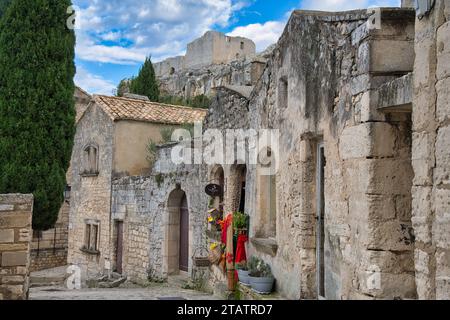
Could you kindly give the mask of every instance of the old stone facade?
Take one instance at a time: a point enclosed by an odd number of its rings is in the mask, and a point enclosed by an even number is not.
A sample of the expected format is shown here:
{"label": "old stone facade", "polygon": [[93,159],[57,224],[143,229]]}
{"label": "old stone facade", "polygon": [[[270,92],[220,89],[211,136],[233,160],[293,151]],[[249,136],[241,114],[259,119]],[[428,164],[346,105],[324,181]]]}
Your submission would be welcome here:
{"label": "old stone facade", "polygon": [[[78,224],[69,242],[74,242],[72,261],[98,273],[116,270],[136,281],[163,280],[171,275],[186,272],[193,278],[203,278],[211,291],[226,287],[226,275],[219,266],[198,268],[194,262],[197,251],[221,240],[220,234],[209,229],[206,221],[208,209],[215,208],[224,214],[244,210],[250,217],[249,241],[246,246],[248,256],[258,256],[270,265],[276,281],[276,292],[288,299],[448,299],[450,294],[449,219],[449,104],[448,3],[437,0],[431,11],[419,19],[409,0],[404,2],[405,8],[384,8],[375,12],[364,10],[337,12],[293,11],[283,34],[262,68],[256,70],[252,81],[214,85],[215,94],[203,124],[203,136],[196,135],[192,140],[158,146],[156,163],[149,172],[115,170],[117,149],[116,126],[100,108],[93,106],[79,123],[76,145],[81,146],[94,137],[105,153],[100,153],[99,168],[105,166],[94,179],[76,178],[70,223]],[[258,163],[246,155],[228,161],[227,153],[245,150],[246,137],[236,138],[229,129],[242,129],[259,134],[270,129],[280,138],[270,148],[258,149]],[[214,158],[190,164],[174,164],[173,157],[184,146],[184,152],[205,154],[214,143],[211,132],[234,142]],[[99,251],[88,260],[79,250],[86,233],[80,228],[94,213],[100,238]],[[223,195],[212,198],[206,195],[205,186],[212,182],[223,188]],[[171,81],[182,84],[190,80],[175,72]],[[175,94],[184,95],[184,90],[174,89]],[[136,130],[133,140],[142,133]]]}
{"label": "old stone facade", "polygon": [[[208,209],[208,203],[206,194],[199,191],[199,187],[206,184],[206,174],[203,166],[197,165],[178,166],[171,163],[171,153],[173,144],[159,146],[158,158],[151,175],[144,177],[129,177],[113,180],[113,191],[112,218],[117,227],[117,222],[124,223],[123,268],[123,273],[133,280],[138,281],[167,279],[169,275],[179,274],[180,270],[179,252],[180,238],[180,232],[186,232],[188,236],[188,267],[186,271],[189,275],[193,274],[192,256],[201,250],[205,251],[206,243],[205,229],[206,225],[205,215]],[[183,197],[187,197],[187,206],[189,218],[188,230],[180,230],[180,205]]]}
{"label": "old stone facade", "polygon": [[450,2],[438,0],[430,15],[416,21],[415,60],[414,71],[412,125],[412,148],[413,152],[412,161],[414,172],[412,195],[412,220],[416,237],[415,246],[415,270],[418,298],[423,299],[450,299],[450,191],[449,187],[450,157],[450,129],[449,125],[450,101]]}
{"label": "old stone facade", "polygon": [[0,300],[24,300],[28,298],[29,275],[30,256],[31,226],[32,221],[33,199],[32,195],[9,194],[7,195],[0,195]]}
{"label": "old stone facade", "polygon": [[[81,267],[83,280],[100,275],[109,274],[113,271],[124,272],[116,264],[115,249],[116,235],[115,228],[118,218],[113,218],[112,204],[113,180],[122,176],[139,175],[150,172],[148,148],[149,142],[157,143],[161,140],[162,129],[202,120],[206,111],[204,110],[165,105],[134,99],[100,96],[94,96],[89,106],[77,124],[72,160],[72,185],[69,224],[69,242],[68,263]],[[132,220],[121,235],[139,237],[136,233],[142,230]],[[133,263],[132,257],[123,256],[119,259],[128,258]],[[139,261],[142,269],[148,268]],[[141,254],[143,250],[136,253]]]}

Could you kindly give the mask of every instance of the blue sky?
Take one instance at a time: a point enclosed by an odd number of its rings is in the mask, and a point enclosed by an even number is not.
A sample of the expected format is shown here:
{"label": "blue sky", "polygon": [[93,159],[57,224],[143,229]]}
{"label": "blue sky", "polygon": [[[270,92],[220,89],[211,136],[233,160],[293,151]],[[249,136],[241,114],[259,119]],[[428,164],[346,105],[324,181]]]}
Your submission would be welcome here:
{"label": "blue sky", "polygon": [[154,62],[185,53],[186,44],[198,37],[208,30],[218,30],[230,35],[247,37],[255,41],[258,51],[262,51],[269,45],[276,42],[283,30],[291,11],[295,9],[325,10],[332,11],[347,10],[372,6],[399,6],[400,0],[73,0],[73,4],[79,8],[78,15],[76,56],[77,74],[75,80],[76,84],[91,93],[111,94],[121,79],[135,75],[146,56],[151,55]]}

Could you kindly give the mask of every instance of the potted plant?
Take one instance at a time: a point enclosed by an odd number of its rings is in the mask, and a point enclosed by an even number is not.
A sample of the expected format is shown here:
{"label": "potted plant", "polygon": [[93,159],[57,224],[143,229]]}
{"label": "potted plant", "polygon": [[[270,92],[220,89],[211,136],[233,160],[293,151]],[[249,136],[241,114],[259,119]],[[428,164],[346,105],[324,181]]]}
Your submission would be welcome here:
{"label": "potted plant", "polygon": [[250,283],[253,290],[261,294],[268,294],[272,292],[274,283],[275,280],[271,271],[271,267],[266,263],[262,260],[256,257],[252,257],[250,260],[248,265],[250,273],[249,274]]}
{"label": "potted plant", "polygon": [[248,221],[249,217],[247,214],[239,212],[237,212],[233,214],[233,227],[237,234],[246,234],[248,225]]}
{"label": "potted plant", "polygon": [[240,283],[247,286],[250,286],[250,280],[249,275],[250,271],[248,269],[247,264],[246,262],[243,262],[236,264],[236,269],[238,273],[238,278]]}

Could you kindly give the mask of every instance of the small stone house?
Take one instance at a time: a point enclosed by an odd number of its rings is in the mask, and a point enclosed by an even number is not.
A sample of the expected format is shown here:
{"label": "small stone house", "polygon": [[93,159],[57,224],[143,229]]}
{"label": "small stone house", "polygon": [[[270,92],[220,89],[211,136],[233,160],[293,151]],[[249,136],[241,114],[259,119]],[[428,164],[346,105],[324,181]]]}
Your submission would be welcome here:
{"label": "small stone house", "polygon": [[72,184],[71,189],[71,203],[69,221],[69,240],[68,263],[80,266],[85,277],[89,277],[113,271],[112,262],[114,251],[111,214],[112,180],[122,176],[145,175],[150,172],[150,166],[148,148],[150,142],[157,143],[161,141],[161,133],[163,129],[168,129],[185,124],[203,120],[206,110],[197,109],[154,103],[140,97],[124,98],[94,95],[87,108],[78,121],[71,163]]}

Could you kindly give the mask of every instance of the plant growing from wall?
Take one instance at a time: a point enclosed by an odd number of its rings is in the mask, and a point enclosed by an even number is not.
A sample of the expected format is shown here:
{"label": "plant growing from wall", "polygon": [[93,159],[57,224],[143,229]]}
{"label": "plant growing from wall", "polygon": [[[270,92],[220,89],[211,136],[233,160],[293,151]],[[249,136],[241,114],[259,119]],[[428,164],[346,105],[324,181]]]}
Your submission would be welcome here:
{"label": "plant growing from wall", "polygon": [[157,152],[157,144],[151,140],[149,140],[146,147],[147,151],[146,159],[151,169],[154,165],[156,160]]}
{"label": "plant growing from wall", "polygon": [[247,214],[240,212],[235,212],[233,215],[233,227],[236,232],[240,230],[247,229],[249,217]]}
{"label": "plant growing from wall", "polygon": [[[75,90],[73,79],[75,74],[74,54],[75,38],[74,30],[67,27],[67,21],[71,19],[66,9],[72,4],[70,0],[13,0],[0,19],[0,193],[32,193],[34,197],[33,230],[45,230],[53,227],[57,219],[60,208],[64,200],[64,191],[66,184],[66,172],[69,166],[75,130],[75,112],[73,95]],[[6,1],[1,1],[2,5],[6,8]]]}
{"label": "plant growing from wall", "polygon": [[157,174],[155,177],[155,179],[157,183],[158,188],[160,188],[162,184],[163,182],[164,184],[164,175],[162,174]]}

